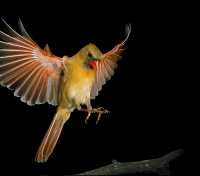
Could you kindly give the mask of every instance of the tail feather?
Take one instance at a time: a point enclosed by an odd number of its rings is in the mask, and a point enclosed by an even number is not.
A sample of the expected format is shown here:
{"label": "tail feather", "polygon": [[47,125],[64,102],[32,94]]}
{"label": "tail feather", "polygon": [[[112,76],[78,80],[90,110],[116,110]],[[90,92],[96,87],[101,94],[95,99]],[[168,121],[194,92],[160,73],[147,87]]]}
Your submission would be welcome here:
{"label": "tail feather", "polygon": [[60,135],[63,127],[65,123],[69,118],[70,116],[70,112],[69,112],[65,109],[59,109],[54,117],[53,121],[52,121],[50,126],[44,137],[40,146],[37,152],[35,160],[38,162],[46,162],[53,151]]}

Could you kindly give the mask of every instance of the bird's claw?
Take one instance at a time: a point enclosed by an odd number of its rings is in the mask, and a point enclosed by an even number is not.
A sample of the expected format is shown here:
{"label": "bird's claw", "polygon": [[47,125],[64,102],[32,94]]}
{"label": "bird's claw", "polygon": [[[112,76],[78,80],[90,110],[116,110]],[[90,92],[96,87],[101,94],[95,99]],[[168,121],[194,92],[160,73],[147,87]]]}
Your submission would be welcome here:
{"label": "bird's claw", "polygon": [[102,114],[106,114],[110,112],[110,111],[107,110],[102,107],[98,108],[97,109],[98,116],[96,122],[97,125],[99,121],[100,121],[101,117]]}
{"label": "bird's claw", "polygon": [[88,113],[87,118],[86,116],[85,122],[87,125],[87,122],[90,117],[92,113],[98,113],[98,116],[96,122],[97,125],[100,120],[103,113],[104,114],[111,112],[107,110],[102,107],[98,107],[100,108],[86,109],[82,110],[84,109],[81,110],[89,112]]}
{"label": "bird's claw", "polygon": [[91,112],[88,112],[88,114],[86,118],[85,119],[85,124],[87,124],[87,122],[90,116],[91,116]]}

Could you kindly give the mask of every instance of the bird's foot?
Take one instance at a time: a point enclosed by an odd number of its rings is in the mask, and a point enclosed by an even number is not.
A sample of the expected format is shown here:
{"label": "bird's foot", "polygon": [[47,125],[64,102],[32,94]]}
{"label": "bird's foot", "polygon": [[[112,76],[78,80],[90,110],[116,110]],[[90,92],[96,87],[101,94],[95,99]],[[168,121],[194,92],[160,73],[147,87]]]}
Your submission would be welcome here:
{"label": "bird's foot", "polygon": [[111,112],[107,110],[102,107],[98,107],[100,108],[86,109],[81,109],[81,111],[89,112],[88,113],[88,114],[85,120],[85,123],[87,123],[87,122],[90,117],[92,113],[98,113],[98,118],[97,116],[96,124],[98,124],[98,123],[101,118],[102,114],[105,114]]}

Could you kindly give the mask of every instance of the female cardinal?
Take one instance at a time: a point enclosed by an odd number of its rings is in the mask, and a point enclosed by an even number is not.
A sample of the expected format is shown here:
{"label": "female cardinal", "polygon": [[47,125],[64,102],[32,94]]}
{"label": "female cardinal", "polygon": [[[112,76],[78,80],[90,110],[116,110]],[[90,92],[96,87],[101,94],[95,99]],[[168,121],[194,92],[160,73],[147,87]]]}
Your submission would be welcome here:
{"label": "female cardinal", "polygon": [[[121,43],[117,45],[110,51],[104,54],[93,44],[89,44],[82,48],[78,53],[71,57],[64,56],[63,58],[53,55],[48,46],[48,45],[42,50],[31,38],[26,31],[20,19],[19,21],[19,25],[22,35],[19,34],[14,30],[3,20],[4,23],[7,30],[7,34],[1,31],[0,32],[0,84],[14,91],[14,96],[21,97],[21,101],[26,103],[29,105],[41,104],[47,102],[57,107],[57,111],[46,134],[43,139],[35,158],[36,162],[43,162],[47,161],[55,146],[65,123],[69,118],[71,113],[76,109],[88,112],[85,122],[89,119],[91,113],[98,113],[98,121],[103,113],[107,113],[108,111],[102,108],[93,109],[90,103],[90,100],[95,98],[98,94],[105,82],[111,78],[117,65],[117,61],[120,57],[121,51],[131,32],[131,26],[127,24],[127,36]],[[87,109],[82,109],[80,105],[86,105]]]}

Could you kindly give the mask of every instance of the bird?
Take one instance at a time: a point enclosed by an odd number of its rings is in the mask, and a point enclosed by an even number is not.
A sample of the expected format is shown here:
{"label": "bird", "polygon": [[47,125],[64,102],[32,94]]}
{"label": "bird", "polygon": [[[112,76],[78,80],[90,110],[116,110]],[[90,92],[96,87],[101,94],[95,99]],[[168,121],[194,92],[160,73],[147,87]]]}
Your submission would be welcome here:
{"label": "bird", "polygon": [[69,119],[72,112],[75,110],[87,112],[85,122],[86,124],[92,113],[98,113],[97,124],[103,114],[110,112],[102,107],[98,108],[93,108],[91,105],[91,100],[98,96],[99,92],[104,84],[112,77],[117,66],[118,60],[122,57],[121,54],[124,49],[131,32],[131,24],[126,24],[126,35],[124,40],[123,40],[113,48],[107,52],[103,53],[100,50],[95,44],[90,43],[81,48],[74,56],[65,56],[61,57],[57,56],[52,53],[48,44],[42,49],[30,36],[25,29],[20,18],[18,22],[20,33],[15,30],[2,18],[5,28],[4,32],[0,30],[0,85],[6,87],[11,90],[13,90],[15,96],[20,98],[20,100],[30,106],[47,103],[57,107],[57,110],[49,127],[39,147],[34,160],[39,163],[47,162],[55,147],[64,125]]}

